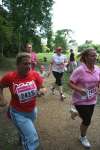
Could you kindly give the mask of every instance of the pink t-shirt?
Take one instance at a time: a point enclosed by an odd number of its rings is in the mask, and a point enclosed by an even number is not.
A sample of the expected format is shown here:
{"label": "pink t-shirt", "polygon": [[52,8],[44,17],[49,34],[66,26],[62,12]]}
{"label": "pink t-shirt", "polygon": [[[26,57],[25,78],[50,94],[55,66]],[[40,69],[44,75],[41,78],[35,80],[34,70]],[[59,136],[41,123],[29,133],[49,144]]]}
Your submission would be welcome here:
{"label": "pink t-shirt", "polygon": [[33,71],[34,70],[35,66],[37,63],[37,56],[35,52],[32,52],[31,55],[32,67]]}
{"label": "pink t-shirt", "polygon": [[85,64],[80,65],[77,69],[75,69],[70,78],[70,82],[71,81],[77,85],[78,86],[84,89],[86,89],[86,95],[84,95],[84,96],[79,93],[80,92],[74,91],[73,94],[72,99],[74,104],[77,105],[91,105],[96,103],[96,100],[97,90],[96,90],[100,81],[100,68],[98,66],[94,66],[94,70],[91,72],[87,67]]}
{"label": "pink t-shirt", "polygon": [[32,52],[31,54],[31,58],[33,63],[36,63],[37,59],[37,56],[35,52]]}

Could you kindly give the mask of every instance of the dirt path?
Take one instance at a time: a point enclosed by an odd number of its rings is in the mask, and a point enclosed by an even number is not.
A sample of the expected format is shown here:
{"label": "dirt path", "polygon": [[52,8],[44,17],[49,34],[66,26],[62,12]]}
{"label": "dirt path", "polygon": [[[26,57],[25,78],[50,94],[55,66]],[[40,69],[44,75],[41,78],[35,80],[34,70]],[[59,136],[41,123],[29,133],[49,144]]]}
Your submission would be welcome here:
{"label": "dirt path", "polygon": [[[84,150],[84,149],[81,145],[78,138],[79,138],[79,128],[80,120],[77,116],[76,120],[72,120],[70,117],[69,108],[70,110],[70,101],[71,97],[68,95],[64,102],[60,101],[58,95],[52,95],[49,91],[46,96],[38,100],[38,105],[39,111],[38,115],[37,126],[41,141],[41,145],[43,149],[44,150]],[[96,106],[96,108],[93,116],[92,123],[89,130],[88,131],[88,137],[91,142],[92,146],[91,150],[99,150],[100,148],[100,128],[99,130],[100,124],[100,107]]]}
{"label": "dirt path", "polygon": [[[52,95],[50,91],[51,90],[48,90],[48,91],[44,97],[38,98],[37,102],[38,108],[38,117],[36,123],[37,128],[40,138],[41,146],[41,150],[84,150],[84,149],[79,142],[78,137],[79,139],[79,125],[80,121],[79,118],[75,118],[77,119],[73,121],[70,117],[69,108],[70,110],[70,96],[68,95],[64,102],[61,102],[59,99],[58,93],[55,94],[57,95]],[[18,140],[16,128],[12,125],[11,121],[7,119],[6,115],[3,111],[0,115],[0,150],[21,150],[21,148],[18,144]],[[88,136],[90,141],[91,141],[92,146],[91,150],[99,150],[100,148],[100,107],[97,106],[94,113],[91,126],[88,132]],[[5,94],[7,98],[8,96],[9,98],[8,92],[7,90]],[[52,81],[51,77],[48,81],[50,84]],[[50,85],[48,86],[49,88],[48,89],[50,89]]]}

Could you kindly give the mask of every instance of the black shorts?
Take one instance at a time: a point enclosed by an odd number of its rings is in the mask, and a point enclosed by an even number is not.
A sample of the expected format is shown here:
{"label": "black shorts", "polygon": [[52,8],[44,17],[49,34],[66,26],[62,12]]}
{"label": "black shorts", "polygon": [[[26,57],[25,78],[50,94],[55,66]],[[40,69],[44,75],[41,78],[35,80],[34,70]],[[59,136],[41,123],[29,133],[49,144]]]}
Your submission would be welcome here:
{"label": "black shorts", "polygon": [[94,105],[75,105],[75,107],[83,121],[82,124],[86,125],[84,126],[89,126],[90,125],[92,116],[94,111],[94,106],[96,105],[92,104]]}
{"label": "black shorts", "polygon": [[63,72],[59,73],[59,72],[52,71],[54,78],[55,76],[56,82],[55,83],[59,86],[63,85],[62,84],[62,82]]}

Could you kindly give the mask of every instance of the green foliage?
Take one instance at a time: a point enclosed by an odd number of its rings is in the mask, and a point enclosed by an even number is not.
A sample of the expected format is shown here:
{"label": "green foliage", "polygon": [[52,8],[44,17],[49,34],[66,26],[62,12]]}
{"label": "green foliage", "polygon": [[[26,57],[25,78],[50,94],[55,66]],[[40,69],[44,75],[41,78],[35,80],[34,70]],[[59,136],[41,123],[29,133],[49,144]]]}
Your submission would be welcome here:
{"label": "green foliage", "polygon": [[9,70],[14,70],[16,67],[15,58],[10,58],[4,57],[0,57],[0,70],[3,70],[1,71],[6,70],[6,71]]}
{"label": "green foliage", "polygon": [[32,40],[30,41],[32,41],[33,49],[35,52],[42,52],[42,49],[41,40],[40,36],[36,35],[34,35]]}
{"label": "green foliage", "polygon": [[[3,5],[2,9],[4,10],[4,7],[6,7],[8,11],[6,11],[8,17],[6,21],[8,22],[9,21],[11,22],[11,26],[10,26],[12,30],[11,32],[11,36],[8,40],[12,43],[4,43],[5,39],[6,38],[2,39],[3,42],[5,46],[6,44],[6,48],[4,47],[6,49],[12,53],[9,54],[16,53],[21,50],[21,46],[24,46],[26,42],[31,41],[32,41],[33,45],[33,47],[37,52],[41,50],[42,52],[41,41],[41,37],[48,37],[49,40],[50,39],[51,25],[51,19],[52,15],[51,12],[53,4],[54,3],[53,0],[27,0],[3,0]],[[49,47],[50,46],[50,42],[48,42]],[[10,53],[8,52],[7,52],[8,54]],[[3,30],[2,28],[1,31]],[[1,26],[1,22],[0,24]],[[8,32],[8,29],[7,30]]]}
{"label": "green foliage", "polygon": [[100,54],[100,45],[99,44],[95,44],[91,41],[87,41],[87,39],[84,44],[83,44],[78,47],[78,51],[81,52],[85,49],[88,48],[94,48],[98,51],[96,52]]}
{"label": "green foliage", "polygon": [[93,46],[96,50],[99,55],[100,55],[100,44],[93,44]]}
{"label": "green foliage", "polygon": [[61,46],[65,51],[68,47],[67,48],[68,44],[67,46],[66,32],[62,30],[58,30],[56,33],[54,42],[55,46],[55,48]]}
{"label": "green foliage", "polygon": [[45,53],[47,52],[48,54],[50,51],[50,50],[46,45],[42,45],[42,52]]}
{"label": "green foliage", "polygon": [[63,81],[63,88],[65,93],[67,94],[71,94],[71,88],[70,90],[68,83],[69,85],[69,80],[70,74],[68,72],[64,72]]}
{"label": "green foliage", "polygon": [[47,59],[47,62],[45,63],[49,63],[51,60],[53,53],[38,53],[37,55],[39,60],[42,62],[44,62],[44,57],[48,58]]}
{"label": "green foliage", "polygon": [[0,52],[3,57],[4,52],[5,53],[7,52],[5,51],[9,44],[10,45],[11,44],[12,34],[12,26],[10,25],[12,25],[10,21],[8,21],[7,11],[5,10],[1,7],[0,8]]}
{"label": "green foliage", "polygon": [[52,52],[53,47],[54,43],[53,45],[53,36],[52,29],[50,28],[47,33],[47,46]]}
{"label": "green foliage", "polygon": [[55,35],[54,44],[54,48],[61,46],[65,52],[66,50],[67,49],[68,49],[70,44],[74,43],[75,41],[76,40],[72,40],[71,35],[72,32],[74,32],[70,29],[61,29],[63,30],[58,30]]}
{"label": "green foliage", "polygon": [[87,41],[87,39],[84,44],[80,45],[78,48],[78,52],[80,52],[84,51],[84,49],[88,48],[92,48],[96,49],[97,53],[97,63],[100,63],[100,44],[95,44],[91,41]]}

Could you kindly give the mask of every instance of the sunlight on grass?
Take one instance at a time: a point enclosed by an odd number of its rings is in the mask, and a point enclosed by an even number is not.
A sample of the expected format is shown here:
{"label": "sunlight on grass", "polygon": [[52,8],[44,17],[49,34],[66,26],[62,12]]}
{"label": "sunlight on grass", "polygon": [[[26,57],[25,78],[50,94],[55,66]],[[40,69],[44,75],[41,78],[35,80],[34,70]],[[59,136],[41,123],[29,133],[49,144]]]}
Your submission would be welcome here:
{"label": "sunlight on grass", "polygon": [[72,91],[69,86],[68,84],[70,75],[68,72],[64,72],[63,83],[63,88],[65,93],[67,94],[71,94],[72,92]]}

